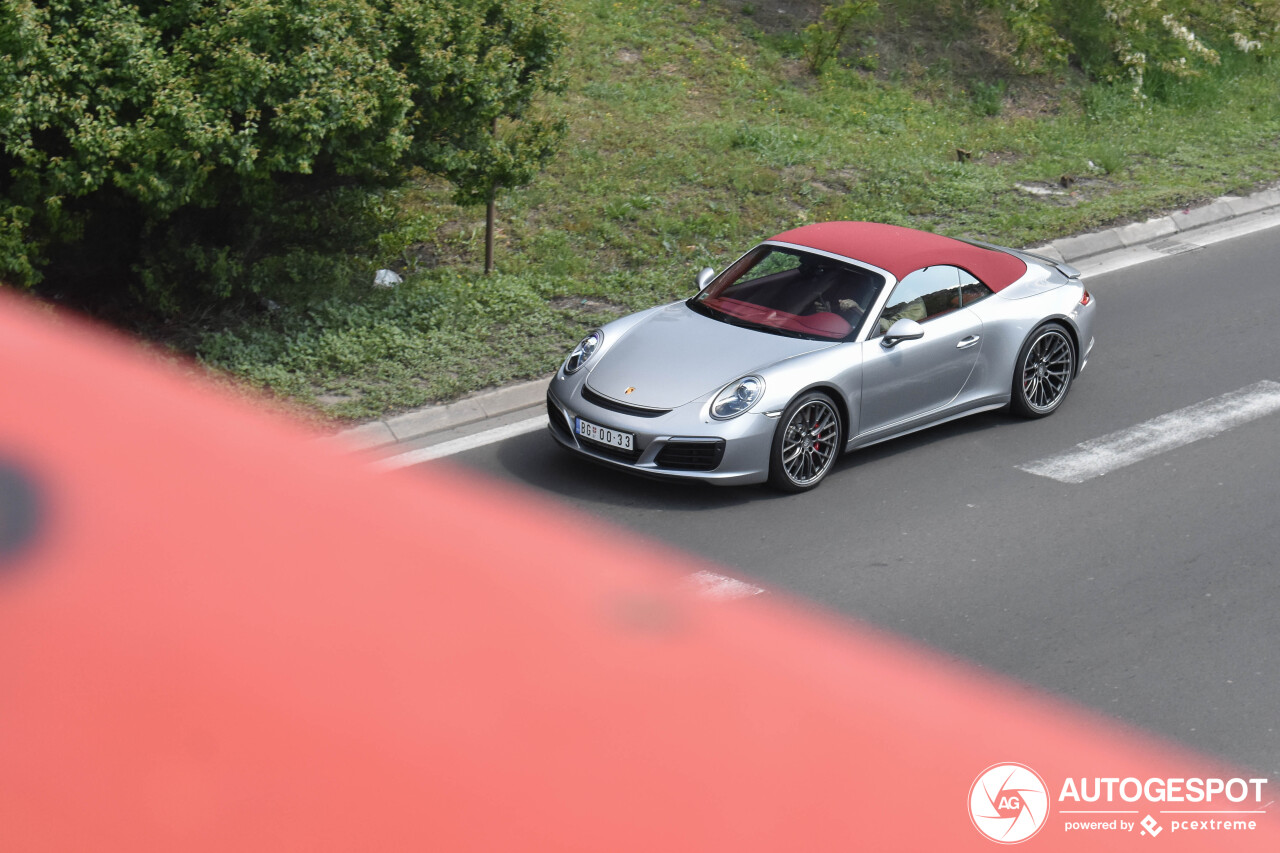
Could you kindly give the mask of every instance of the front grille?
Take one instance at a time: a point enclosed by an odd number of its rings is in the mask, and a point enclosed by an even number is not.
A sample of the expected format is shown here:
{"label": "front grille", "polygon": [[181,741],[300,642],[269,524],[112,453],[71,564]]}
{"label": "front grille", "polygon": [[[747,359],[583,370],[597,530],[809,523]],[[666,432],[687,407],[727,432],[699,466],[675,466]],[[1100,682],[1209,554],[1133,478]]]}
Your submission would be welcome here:
{"label": "front grille", "polygon": [[713,470],[719,466],[725,450],[725,440],[719,439],[704,441],[669,441],[657,455],[655,462],[658,467],[677,470],[706,471]]}
{"label": "front grille", "polygon": [[671,409],[654,409],[634,406],[610,399],[595,392],[584,383],[582,390],[583,399],[601,408],[620,413],[641,417],[651,418],[660,416],[668,413]]}
{"label": "front grille", "polygon": [[567,440],[572,439],[572,433],[566,421],[563,413],[553,401],[550,393],[547,394],[547,401],[548,417],[552,430]]}

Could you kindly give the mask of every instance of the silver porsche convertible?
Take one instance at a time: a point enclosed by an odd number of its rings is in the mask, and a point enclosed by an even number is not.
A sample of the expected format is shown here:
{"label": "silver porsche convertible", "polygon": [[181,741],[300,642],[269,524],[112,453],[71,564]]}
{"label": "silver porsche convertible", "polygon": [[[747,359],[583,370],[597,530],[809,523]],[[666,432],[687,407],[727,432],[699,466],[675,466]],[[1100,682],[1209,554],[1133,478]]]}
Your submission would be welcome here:
{"label": "silver porsche convertible", "polygon": [[1051,414],[1062,404],[1092,350],[1096,303],[1072,267],[1026,252],[889,225],[860,222],[826,222],[792,229],[756,246],[718,275],[706,268],[696,277],[700,291],[692,298],[632,314],[591,332],[573,349],[548,387],[550,432],[561,445],[593,460],[640,474],[724,484],[768,483],[790,492],[818,486],[842,452],[880,442],[963,416],[1006,406],[1019,415],[1035,418]]}

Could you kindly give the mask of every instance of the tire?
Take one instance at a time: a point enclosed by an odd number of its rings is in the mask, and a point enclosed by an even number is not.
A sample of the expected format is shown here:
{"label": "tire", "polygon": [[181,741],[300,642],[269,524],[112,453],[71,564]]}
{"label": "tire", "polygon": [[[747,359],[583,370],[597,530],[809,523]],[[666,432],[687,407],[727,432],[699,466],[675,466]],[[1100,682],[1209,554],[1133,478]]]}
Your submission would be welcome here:
{"label": "tire", "polygon": [[1076,356],[1072,340],[1065,327],[1058,323],[1048,323],[1039,327],[1029,336],[1020,349],[1012,378],[1011,409],[1013,413],[1026,418],[1041,418],[1052,414],[1064,401],[1074,378],[1076,363]]}
{"label": "tire", "polygon": [[775,488],[791,493],[807,491],[816,487],[830,471],[841,452],[844,428],[837,407],[828,395],[820,392],[809,392],[792,401],[781,417],[771,445],[769,472],[769,483]]}

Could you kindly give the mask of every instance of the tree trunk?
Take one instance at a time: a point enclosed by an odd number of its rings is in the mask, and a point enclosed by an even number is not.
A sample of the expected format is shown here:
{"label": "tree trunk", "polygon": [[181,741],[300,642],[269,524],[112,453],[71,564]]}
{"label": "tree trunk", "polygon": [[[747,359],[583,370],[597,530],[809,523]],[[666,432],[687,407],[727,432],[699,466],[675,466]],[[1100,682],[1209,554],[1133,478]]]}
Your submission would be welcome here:
{"label": "tree trunk", "polygon": [[486,217],[485,250],[485,264],[484,271],[486,275],[493,272],[493,256],[495,221],[495,199],[496,191],[491,190],[487,204]]}
{"label": "tree trunk", "polygon": [[[486,275],[491,274],[493,270],[493,255],[496,212],[496,198],[497,186],[490,187],[487,203],[486,216],[485,249],[485,264],[484,271]],[[498,131],[498,120],[496,116],[493,120],[492,132],[496,141]]]}

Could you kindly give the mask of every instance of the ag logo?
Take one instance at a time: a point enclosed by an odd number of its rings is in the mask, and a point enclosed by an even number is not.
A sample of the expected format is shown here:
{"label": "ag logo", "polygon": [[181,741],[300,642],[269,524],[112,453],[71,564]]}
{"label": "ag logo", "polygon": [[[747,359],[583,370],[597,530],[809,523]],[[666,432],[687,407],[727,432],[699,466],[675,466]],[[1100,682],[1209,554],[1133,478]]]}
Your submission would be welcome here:
{"label": "ag logo", "polygon": [[978,776],[971,788],[969,798],[969,813],[975,828],[986,837],[999,843],[1014,844],[1030,839],[1042,828],[1048,816],[1049,800],[1045,784],[1037,773],[1024,765],[1013,763],[1003,763],[989,767]]}

